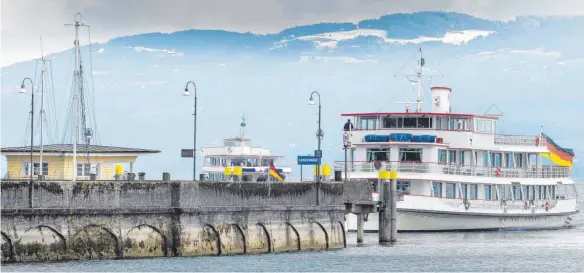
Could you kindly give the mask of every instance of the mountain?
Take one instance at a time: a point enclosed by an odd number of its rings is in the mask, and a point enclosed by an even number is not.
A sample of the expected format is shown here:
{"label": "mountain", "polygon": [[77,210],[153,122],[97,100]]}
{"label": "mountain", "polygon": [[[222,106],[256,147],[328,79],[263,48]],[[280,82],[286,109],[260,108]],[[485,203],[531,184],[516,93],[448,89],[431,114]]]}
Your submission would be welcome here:
{"label": "mountain", "polygon": [[[180,158],[180,148],[190,148],[192,136],[192,98],[181,97],[186,80],[196,81],[199,101],[199,127],[198,142],[203,146],[219,145],[221,139],[237,134],[240,116],[244,113],[248,121],[247,130],[255,145],[271,147],[274,152],[287,156],[292,166],[296,155],[314,151],[317,108],[305,105],[311,91],[318,89],[323,98],[324,161],[342,160],[340,129],[344,121],[339,114],[349,112],[403,110],[393,102],[416,99],[409,82],[393,75],[411,68],[416,64],[413,58],[422,45],[428,66],[444,73],[445,77],[433,79],[425,85],[446,85],[453,88],[453,112],[482,113],[494,103],[504,112],[505,133],[538,134],[541,126],[559,145],[576,150],[576,157],[584,152],[584,127],[576,125],[577,117],[584,114],[581,104],[584,97],[578,89],[584,62],[584,36],[579,34],[584,26],[584,17],[521,17],[509,22],[489,21],[458,13],[421,12],[409,14],[392,14],[355,23],[333,22],[294,27],[266,35],[215,30],[185,30],[172,33],[149,33],[116,38],[106,43],[82,47],[88,88],[94,90],[95,115],[101,144],[162,149],[162,155],[138,161],[138,167],[145,168],[148,177],[156,178],[166,170],[176,178],[190,178],[190,162]],[[25,76],[35,76],[36,61],[28,61],[2,68],[2,146],[16,146],[26,142],[26,124],[30,97],[19,95],[16,90]],[[72,50],[48,55],[52,62],[54,90],[46,99],[55,103],[58,134],[63,136],[71,87]],[[584,179],[584,164],[577,161],[574,168],[574,176]]]}

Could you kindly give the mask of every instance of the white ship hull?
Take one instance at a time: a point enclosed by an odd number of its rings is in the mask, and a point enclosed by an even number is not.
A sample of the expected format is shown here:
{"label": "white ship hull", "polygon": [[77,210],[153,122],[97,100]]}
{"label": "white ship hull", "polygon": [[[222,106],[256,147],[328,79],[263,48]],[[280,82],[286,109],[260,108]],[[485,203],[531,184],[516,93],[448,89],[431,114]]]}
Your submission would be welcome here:
{"label": "white ship hull", "polygon": [[[568,214],[558,215],[546,215],[542,214],[526,215],[481,215],[469,213],[455,213],[439,212],[417,211],[413,210],[407,211],[398,211],[397,224],[398,231],[458,231],[469,230],[532,229],[550,229],[566,227],[570,224],[572,218]],[[368,221],[364,223],[364,232],[378,232],[379,226],[379,222],[378,213],[371,213],[368,217]],[[347,214],[346,217],[345,227],[348,232],[356,232],[357,228],[357,216],[353,214]]]}

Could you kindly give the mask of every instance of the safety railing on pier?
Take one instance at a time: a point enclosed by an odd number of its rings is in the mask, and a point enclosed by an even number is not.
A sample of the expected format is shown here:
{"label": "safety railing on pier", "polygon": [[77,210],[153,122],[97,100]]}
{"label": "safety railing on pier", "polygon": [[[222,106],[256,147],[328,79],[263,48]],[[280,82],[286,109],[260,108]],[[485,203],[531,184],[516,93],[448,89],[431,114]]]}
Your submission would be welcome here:
{"label": "safety railing on pier", "polygon": [[[524,168],[500,168],[494,167],[472,166],[436,163],[414,162],[380,162],[376,164],[375,162],[348,162],[348,172],[377,172],[380,170],[394,170],[405,173],[428,173],[452,175],[469,176],[495,177],[510,178],[562,178],[569,177],[570,173],[570,168],[566,167],[550,166],[543,166],[539,169],[534,167]],[[344,161],[338,161],[334,163],[335,170],[344,171]]]}
{"label": "safety railing on pier", "polygon": [[531,147],[546,146],[545,139],[540,137],[541,136],[530,135],[495,135],[494,142],[498,145],[524,146],[533,146]]}

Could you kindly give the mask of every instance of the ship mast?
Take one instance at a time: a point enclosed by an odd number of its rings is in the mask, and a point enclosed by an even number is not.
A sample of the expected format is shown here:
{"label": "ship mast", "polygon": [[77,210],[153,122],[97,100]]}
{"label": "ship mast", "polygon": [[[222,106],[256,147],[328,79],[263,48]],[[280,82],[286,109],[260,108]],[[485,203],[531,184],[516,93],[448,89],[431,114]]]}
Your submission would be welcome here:
{"label": "ship mast", "polygon": [[[422,105],[424,97],[423,80],[424,77],[443,77],[443,74],[437,75],[425,75],[423,72],[425,64],[425,60],[423,57],[423,51],[421,46],[418,51],[419,55],[418,62],[416,69],[414,69],[415,74],[395,74],[395,76],[401,76],[405,77],[409,79],[410,83],[417,84],[417,91],[416,89],[417,96],[416,103],[415,101],[416,107],[416,112],[422,112]],[[397,102],[400,103],[406,104],[406,109],[409,109],[409,105],[413,102]],[[410,79],[410,77],[415,77],[415,80]]]}

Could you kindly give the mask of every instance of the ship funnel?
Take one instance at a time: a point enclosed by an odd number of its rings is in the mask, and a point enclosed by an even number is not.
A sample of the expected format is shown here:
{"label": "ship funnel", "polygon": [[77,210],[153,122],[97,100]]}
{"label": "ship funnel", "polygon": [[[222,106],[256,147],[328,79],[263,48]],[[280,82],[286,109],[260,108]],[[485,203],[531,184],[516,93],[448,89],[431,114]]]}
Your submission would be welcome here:
{"label": "ship funnel", "polygon": [[452,91],[452,89],[447,87],[433,87],[431,88],[432,98],[432,112],[435,113],[450,113],[450,94]]}

